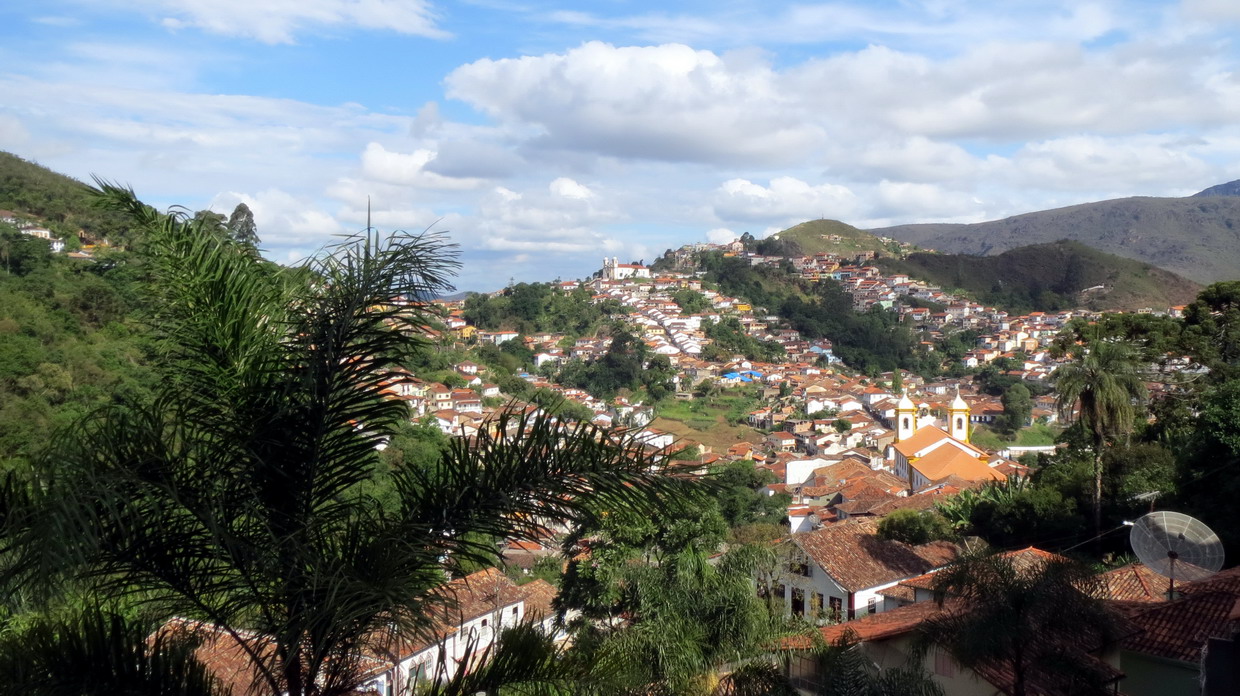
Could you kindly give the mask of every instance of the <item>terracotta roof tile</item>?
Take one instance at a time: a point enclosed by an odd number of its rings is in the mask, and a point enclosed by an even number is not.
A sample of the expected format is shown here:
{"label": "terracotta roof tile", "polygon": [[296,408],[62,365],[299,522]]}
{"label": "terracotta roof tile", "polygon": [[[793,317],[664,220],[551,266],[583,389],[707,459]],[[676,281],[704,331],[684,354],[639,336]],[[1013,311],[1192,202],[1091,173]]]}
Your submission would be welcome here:
{"label": "terracotta roof tile", "polygon": [[1125,641],[1125,647],[1136,652],[1195,663],[1200,660],[1202,648],[1209,637],[1230,636],[1240,630],[1240,566],[1222,572],[1211,578],[1183,586],[1183,597],[1154,607],[1131,617],[1131,621],[1143,630]]}
{"label": "terracotta roof tile", "polygon": [[1103,573],[1099,577],[1105,585],[1105,599],[1142,602],[1160,602],[1165,600],[1169,587],[1168,579],[1156,573],[1141,563],[1134,563]]}
{"label": "terracotta roof tile", "polygon": [[914,546],[894,541],[886,541],[878,537],[873,525],[845,522],[821,529],[793,535],[790,539],[799,546],[821,567],[844,588],[852,592],[916,575],[946,564],[958,555],[957,546],[946,542],[935,542],[919,546]]}

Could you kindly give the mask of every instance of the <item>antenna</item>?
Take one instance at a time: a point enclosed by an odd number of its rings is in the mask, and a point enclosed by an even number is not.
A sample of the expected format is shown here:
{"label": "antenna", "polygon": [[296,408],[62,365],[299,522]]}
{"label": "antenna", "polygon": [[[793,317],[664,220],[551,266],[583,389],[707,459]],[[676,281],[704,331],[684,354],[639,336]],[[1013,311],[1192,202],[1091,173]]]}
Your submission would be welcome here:
{"label": "antenna", "polygon": [[1170,580],[1169,598],[1174,598],[1174,585],[1177,580],[1190,582],[1203,579],[1215,573],[1222,567],[1224,556],[1221,540],[1208,526],[1193,517],[1180,513],[1165,511],[1156,511],[1143,516],[1134,523],[1130,535],[1130,544],[1138,557],[1148,568]]}

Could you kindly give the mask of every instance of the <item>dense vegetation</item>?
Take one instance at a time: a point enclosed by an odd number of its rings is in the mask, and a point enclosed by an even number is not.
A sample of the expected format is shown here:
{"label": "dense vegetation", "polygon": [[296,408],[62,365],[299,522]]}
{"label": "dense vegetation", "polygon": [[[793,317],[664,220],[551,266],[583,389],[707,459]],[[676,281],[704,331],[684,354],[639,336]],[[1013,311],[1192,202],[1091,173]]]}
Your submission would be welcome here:
{"label": "dense vegetation", "polygon": [[93,408],[110,401],[146,393],[153,378],[148,368],[152,349],[149,329],[136,318],[136,310],[144,304],[137,284],[143,273],[141,263],[119,251],[93,261],[71,259],[51,253],[47,241],[0,230],[0,254],[5,258],[0,270],[0,469],[10,469],[27,460],[52,440],[53,433],[65,430]]}
{"label": "dense vegetation", "polygon": [[610,299],[595,303],[591,301],[592,293],[588,288],[582,287],[566,292],[546,283],[517,283],[494,295],[474,293],[466,299],[465,318],[482,330],[512,329],[526,335],[539,332],[562,333],[575,337],[594,335],[607,319],[625,311],[621,303]]}
{"label": "dense vegetation", "polygon": [[1174,274],[1145,264],[1101,252],[1074,241],[1059,241],[1054,243],[1019,247],[995,256],[982,257],[958,254],[915,253],[903,258],[881,258],[874,263],[889,273],[903,273],[948,289],[965,291],[982,303],[1015,312],[1055,311],[1086,306],[1102,309],[1137,309],[1143,307],[1163,308],[1189,303],[1200,290],[1200,286]]}
{"label": "dense vegetation", "polygon": [[623,390],[632,391],[643,390],[652,399],[657,401],[669,395],[673,389],[672,380],[676,373],[665,356],[652,354],[646,344],[619,325],[611,327],[611,342],[606,353],[599,359],[589,362],[578,360],[566,362],[557,373],[557,380],[563,385],[582,389],[600,398],[608,399],[617,395]]}

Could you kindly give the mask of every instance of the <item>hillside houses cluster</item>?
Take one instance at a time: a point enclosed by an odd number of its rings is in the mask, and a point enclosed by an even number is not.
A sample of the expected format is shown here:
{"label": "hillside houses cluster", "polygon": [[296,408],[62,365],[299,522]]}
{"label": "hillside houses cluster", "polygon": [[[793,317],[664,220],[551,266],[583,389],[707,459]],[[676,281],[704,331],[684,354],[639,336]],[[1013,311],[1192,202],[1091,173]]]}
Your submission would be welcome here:
{"label": "hillside houses cluster", "polygon": [[[924,509],[961,490],[1026,472],[1008,453],[986,452],[968,441],[972,427],[993,422],[1004,410],[999,398],[978,392],[970,379],[943,379],[929,384],[911,372],[871,379],[837,373],[829,340],[811,341],[743,300],[704,287],[698,274],[673,271],[654,273],[644,266],[606,259],[602,270],[589,280],[557,284],[566,293],[587,285],[596,303],[612,301],[627,309],[627,325],[653,354],[664,356],[676,371],[675,384],[680,398],[692,398],[691,390],[705,381],[727,388],[749,384],[761,404],[746,416],[747,425],[768,433],[757,442],[739,442],[718,453],[691,441],[677,446],[698,446],[703,466],[749,458],[775,475],[767,493],[788,493],[793,499],[788,515],[794,532],[852,519],[880,517],[899,508]],[[877,304],[903,314],[929,335],[928,350],[949,331],[971,329],[978,333],[976,344],[964,357],[965,366],[976,367],[1007,357],[1008,374],[1031,380],[1046,380],[1056,366],[1048,348],[1061,328],[1075,317],[1092,315],[1069,311],[1014,316],[947,293],[899,274],[886,276],[861,258],[820,254],[786,259],[805,277],[837,279],[853,296],[856,308],[865,310]],[[398,389],[418,417],[431,416],[443,432],[465,438],[476,432],[508,397],[485,381],[476,364],[464,363],[456,368],[470,390],[406,380]],[[522,339],[533,352],[537,370],[575,360],[591,361],[606,355],[611,339],[547,334],[520,336],[514,331],[480,331],[465,321],[462,302],[441,302],[446,325],[459,339],[498,343]],[[675,438],[648,427],[655,415],[649,406],[618,399],[606,403],[581,390],[562,387],[540,374],[521,374],[531,385],[589,409],[596,424],[646,427],[645,437],[665,447]],[[703,359],[709,323],[733,317],[751,338],[781,344],[787,357],[777,363],[751,361],[737,355],[721,362]],[[696,245],[673,252],[673,257],[714,249],[758,263],[770,263],[773,257],[757,257],[737,245]],[[708,303],[700,312],[686,313],[672,298],[681,289],[697,290]],[[1056,415],[1051,397],[1035,398],[1033,417],[1053,421]],[[934,312],[909,297],[943,308]],[[964,425],[956,428],[951,418],[963,415]],[[900,394],[890,387],[894,379],[903,385]],[[902,435],[899,421],[911,419]]]}
{"label": "hillside houses cluster", "polygon": [[0,210],[0,224],[12,225],[22,234],[48,241],[52,252],[57,253],[63,252],[65,247],[65,241],[53,235],[52,231],[30,217],[14,211],[6,210]]}

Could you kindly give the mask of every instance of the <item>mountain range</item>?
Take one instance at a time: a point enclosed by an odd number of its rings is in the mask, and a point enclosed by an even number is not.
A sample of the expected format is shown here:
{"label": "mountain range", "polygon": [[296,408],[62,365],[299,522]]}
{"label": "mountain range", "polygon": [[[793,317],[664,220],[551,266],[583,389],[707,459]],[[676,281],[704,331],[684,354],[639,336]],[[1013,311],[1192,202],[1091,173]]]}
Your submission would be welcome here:
{"label": "mountain range", "polygon": [[1105,252],[1148,263],[1173,272],[1203,284],[1240,278],[1240,181],[1232,181],[1183,198],[1134,197],[1102,201],[1019,215],[999,220],[970,224],[910,224],[870,230],[872,233],[948,253],[995,255],[1022,246],[1072,240]]}

